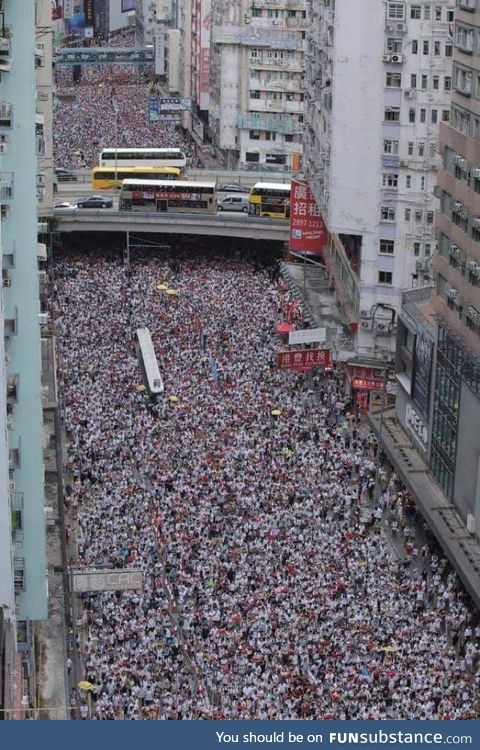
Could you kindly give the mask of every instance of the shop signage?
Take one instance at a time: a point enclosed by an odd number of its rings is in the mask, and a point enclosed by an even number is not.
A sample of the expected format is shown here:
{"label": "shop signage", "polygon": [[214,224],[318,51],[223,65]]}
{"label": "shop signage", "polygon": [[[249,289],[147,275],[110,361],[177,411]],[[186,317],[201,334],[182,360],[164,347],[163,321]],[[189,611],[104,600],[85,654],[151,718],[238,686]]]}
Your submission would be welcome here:
{"label": "shop signage", "polygon": [[302,350],[286,352],[281,352],[277,353],[277,367],[281,369],[306,370],[316,367],[332,367],[331,353],[330,349],[314,349],[312,350]]}
{"label": "shop signage", "polygon": [[407,404],[406,409],[406,418],[405,416],[406,425],[409,431],[418,442],[424,451],[427,449],[428,441],[428,430],[426,424],[416,410],[412,406],[411,404]]}
{"label": "shop signage", "polygon": [[353,390],[372,391],[385,391],[385,380],[383,371],[377,368],[353,365],[348,365],[348,375],[349,381]]}
{"label": "shop signage", "polygon": [[78,569],[72,571],[73,585],[73,591],[77,593],[143,589],[143,573],[141,569]]}

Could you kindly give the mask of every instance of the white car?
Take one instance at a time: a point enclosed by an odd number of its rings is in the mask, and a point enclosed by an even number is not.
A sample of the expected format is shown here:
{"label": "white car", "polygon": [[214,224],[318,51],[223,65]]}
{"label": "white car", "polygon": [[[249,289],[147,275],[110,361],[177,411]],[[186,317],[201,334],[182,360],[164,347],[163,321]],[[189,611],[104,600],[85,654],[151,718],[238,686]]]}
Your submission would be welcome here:
{"label": "white car", "polygon": [[76,204],[64,201],[65,202],[59,202],[54,204],[54,213],[71,213],[77,210],[77,206]]}
{"label": "white car", "polygon": [[248,213],[249,201],[248,196],[238,195],[228,195],[217,200],[217,211],[221,212],[224,211],[237,211],[245,213]]}

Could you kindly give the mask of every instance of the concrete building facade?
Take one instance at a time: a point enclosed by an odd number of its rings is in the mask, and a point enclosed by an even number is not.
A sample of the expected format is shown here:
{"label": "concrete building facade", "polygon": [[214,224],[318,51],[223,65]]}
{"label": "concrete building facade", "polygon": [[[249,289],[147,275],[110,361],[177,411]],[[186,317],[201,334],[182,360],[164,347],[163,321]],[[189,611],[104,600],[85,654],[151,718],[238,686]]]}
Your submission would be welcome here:
{"label": "concrete building facade", "polygon": [[234,5],[212,0],[212,45],[209,70],[210,80],[209,125],[215,147],[223,156],[228,168],[268,169],[294,171],[301,168],[304,101],[303,81],[304,73],[304,53],[307,18],[306,0],[255,0],[251,4],[244,1]]}
{"label": "concrete building facade", "polygon": [[440,0],[436,3],[369,0],[353,4],[345,0],[312,0],[306,55],[304,168],[331,236],[326,259],[356,337],[356,350],[363,356],[389,360],[394,350],[397,319],[403,289],[432,284],[431,257],[435,249],[434,218],[438,202],[433,193],[438,165],[437,142],[439,123],[449,119],[449,100],[452,77],[452,44],[449,33],[454,11],[451,0]]}
{"label": "concrete building facade", "polygon": [[9,402],[9,463],[10,489],[17,499],[20,513],[21,534],[14,552],[15,588],[20,619],[35,620],[45,618],[47,602],[45,552],[40,337],[39,314],[39,276],[37,258],[37,136],[35,131],[36,115],[36,62],[38,58],[35,28],[35,12],[41,18],[42,4],[48,5],[47,0],[25,7],[8,0],[3,5],[2,71],[0,95],[3,104],[11,113],[2,128],[5,146],[1,159],[2,178],[1,183],[2,223],[4,334]]}
{"label": "concrete building facade", "polygon": [[451,117],[449,123],[442,123],[440,130],[440,148],[442,163],[438,176],[438,194],[441,206],[436,222],[438,249],[434,262],[436,281],[431,305],[438,317],[439,327],[432,429],[431,467],[437,481],[445,494],[454,504],[468,528],[478,534],[480,529],[480,441],[477,421],[480,417],[480,90],[480,3],[476,0],[459,0],[455,11]]}

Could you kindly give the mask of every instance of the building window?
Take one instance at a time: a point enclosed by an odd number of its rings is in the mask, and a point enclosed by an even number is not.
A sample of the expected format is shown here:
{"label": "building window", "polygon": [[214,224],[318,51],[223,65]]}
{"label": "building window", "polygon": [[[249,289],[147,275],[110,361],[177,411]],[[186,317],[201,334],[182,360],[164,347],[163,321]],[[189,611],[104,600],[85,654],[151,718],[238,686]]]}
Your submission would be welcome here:
{"label": "building window", "polygon": [[436,40],[434,42],[434,55],[436,56],[440,56],[441,52],[441,45],[440,41]]}
{"label": "building window", "polygon": [[435,6],[435,20],[437,21],[441,21],[442,19],[442,7],[440,6]]}
{"label": "building window", "polygon": [[429,243],[425,243],[424,246],[424,253],[425,257],[429,257],[431,254],[431,244]]}
{"label": "building window", "polygon": [[448,57],[452,57],[453,50],[453,46],[451,43],[447,43],[445,47],[445,56]]}
{"label": "building window", "polygon": [[420,255],[420,242],[414,242],[413,245],[413,252],[415,257],[421,256]]}
{"label": "building window", "polygon": [[413,156],[414,150],[414,142],[408,142],[408,154],[409,156]]}
{"label": "building window", "polygon": [[423,54],[424,55],[428,55],[429,53],[429,40],[423,40],[422,48]]}
{"label": "building window", "polygon": [[246,162],[251,163],[259,163],[259,153],[255,152],[246,152],[245,159],[246,157]]}
{"label": "building window", "polygon": [[440,79],[438,75],[434,75],[432,79],[432,86],[434,90],[439,90],[439,87]]}
{"label": "building window", "polygon": [[398,2],[388,2],[388,19],[397,20],[404,20],[405,16],[405,4]]}
{"label": "building window", "polygon": [[412,40],[411,47],[412,54],[417,54],[418,52],[418,40]]}
{"label": "building window", "polygon": [[434,221],[434,211],[427,211],[426,214],[426,223],[429,225],[433,225]]}
{"label": "building window", "polygon": [[425,108],[421,108],[420,111],[420,121],[421,123],[425,123],[426,121],[426,110]]}
{"label": "building window", "polygon": [[445,122],[449,122],[450,118],[450,110],[442,110],[442,121]]}
{"label": "building window", "polygon": [[379,242],[379,252],[382,254],[387,254],[389,255],[394,254],[394,241],[392,240],[380,239]]}
{"label": "building window", "polygon": [[403,42],[401,38],[387,38],[386,51],[389,53],[401,54],[403,50]]}
{"label": "building window", "polygon": [[393,277],[393,273],[388,271],[379,271],[378,274],[378,283],[381,284],[386,284],[391,285],[392,283]]}
{"label": "building window", "polygon": [[384,173],[382,176],[382,186],[390,188],[398,188],[398,174],[394,173]]}
{"label": "building window", "polygon": [[450,76],[445,76],[444,79],[444,90],[446,91],[451,90],[451,84],[452,80]]}
{"label": "building window", "polygon": [[381,206],[380,211],[380,221],[391,222],[395,221],[395,207],[391,206]]}
{"label": "building window", "polygon": [[418,151],[419,157],[423,157],[424,156],[425,148],[425,144],[422,142],[421,141],[418,145]]}
{"label": "building window", "polygon": [[421,6],[419,5],[412,5],[410,11],[410,18],[415,20],[421,18]]}
{"label": "building window", "polygon": [[424,20],[430,20],[431,18],[431,6],[429,5],[425,5],[424,8]]}
{"label": "building window", "polygon": [[384,116],[385,121],[396,122],[400,121],[400,107],[385,107]]}
{"label": "building window", "polygon": [[423,74],[421,78],[421,86],[423,90],[426,90],[428,87],[428,76],[425,74]]}
{"label": "building window", "polygon": [[412,178],[411,175],[406,175],[406,179],[405,177],[406,183],[406,188],[408,189],[412,188],[411,187]]}
{"label": "building window", "polygon": [[388,87],[401,88],[401,73],[391,72],[386,72],[386,86]]}
{"label": "building window", "polygon": [[261,97],[261,92],[258,90],[251,90],[250,93],[250,98],[255,99],[260,99]]}
{"label": "building window", "polygon": [[438,110],[436,109],[432,109],[431,112],[431,122],[432,124],[436,124],[438,121]]}
{"label": "building window", "polygon": [[404,218],[405,222],[410,222],[411,218],[411,210],[410,208],[406,208],[404,212]]}
{"label": "building window", "polygon": [[411,76],[410,87],[414,89],[417,87],[417,75],[415,74],[411,74]]}
{"label": "building window", "polygon": [[416,115],[415,108],[410,108],[409,111],[409,122],[411,123],[415,123]]}
{"label": "building window", "polygon": [[383,146],[384,144],[384,154],[398,155],[399,145],[399,140],[384,139]]}
{"label": "building window", "polygon": [[250,130],[249,133],[249,138],[252,140],[260,140],[260,131],[256,130]]}

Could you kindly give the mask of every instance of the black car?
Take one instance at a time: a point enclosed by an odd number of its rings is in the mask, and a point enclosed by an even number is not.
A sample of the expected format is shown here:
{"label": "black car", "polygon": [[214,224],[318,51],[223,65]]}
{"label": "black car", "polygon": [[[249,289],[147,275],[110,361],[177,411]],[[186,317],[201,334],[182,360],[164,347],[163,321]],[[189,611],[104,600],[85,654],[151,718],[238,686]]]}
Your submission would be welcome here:
{"label": "black car", "polygon": [[55,175],[59,183],[60,182],[77,182],[78,178],[77,174],[71,170],[63,169],[59,168],[55,170]]}
{"label": "black car", "polygon": [[228,183],[224,184],[217,185],[217,192],[236,193],[248,193],[250,192],[249,188],[244,186],[239,183]]}
{"label": "black car", "polygon": [[77,208],[111,208],[113,205],[113,199],[109,197],[97,195],[94,195],[77,201]]}

